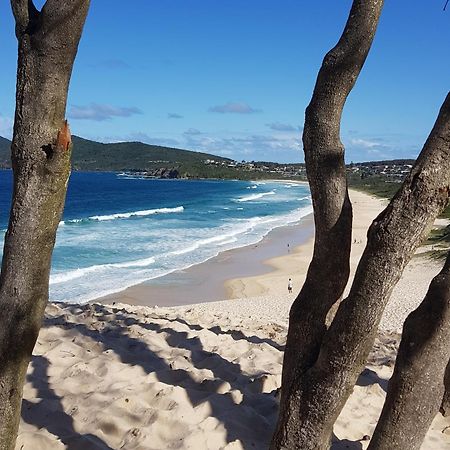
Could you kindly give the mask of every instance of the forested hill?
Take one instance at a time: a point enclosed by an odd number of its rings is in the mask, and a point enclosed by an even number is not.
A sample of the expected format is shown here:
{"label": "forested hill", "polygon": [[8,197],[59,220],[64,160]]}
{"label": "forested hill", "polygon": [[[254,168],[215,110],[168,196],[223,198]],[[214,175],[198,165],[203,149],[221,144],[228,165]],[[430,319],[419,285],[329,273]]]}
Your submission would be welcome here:
{"label": "forested hill", "polygon": [[[142,142],[101,143],[73,136],[73,151],[72,164],[74,170],[93,171],[155,171],[167,169],[176,169],[183,176],[206,176],[205,171],[211,172],[211,167],[205,166],[204,161],[213,160],[220,162],[229,163],[230,159],[224,158],[209,154],[141,143]],[[0,136],[0,168],[10,168],[10,141]]]}
{"label": "forested hill", "polygon": [[101,170],[105,171],[130,170],[151,170],[157,168],[171,168],[182,166],[186,169],[200,163],[203,165],[205,160],[212,159],[231,163],[230,159],[223,158],[209,154],[166,147],[146,144],[139,142],[125,142],[104,144],[74,136],[73,141],[74,146],[73,151],[73,168],[76,170]]}
{"label": "forested hill", "polygon": [[10,141],[0,136],[0,168],[3,168],[10,167]]}

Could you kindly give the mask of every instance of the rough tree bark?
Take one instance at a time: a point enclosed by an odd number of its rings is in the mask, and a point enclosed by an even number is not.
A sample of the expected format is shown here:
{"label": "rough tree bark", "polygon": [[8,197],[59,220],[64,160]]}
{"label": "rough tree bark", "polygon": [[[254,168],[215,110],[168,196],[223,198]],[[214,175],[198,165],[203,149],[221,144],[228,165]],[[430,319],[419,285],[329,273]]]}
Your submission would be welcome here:
{"label": "rough tree bark", "polygon": [[[278,448],[325,449],[329,447],[333,424],[350,394],[374,341],[379,322],[392,290],[416,248],[426,235],[436,217],[448,203],[450,181],[450,92],[442,106],[436,122],[415,165],[396,195],[385,210],[375,220],[368,231],[368,242],[357,269],[348,298],[341,303],[334,319],[324,336],[316,362],[309,370],[292,374],[294,380],[290,386],[290,396],[281,408],[280,420],[286,417],[283,407],[298,412],[290,424],[281,424],[284,432]],[[290,438],[295,430],[296,440]]]}
{"label": "rough tree bark", "polygon": [[12,162],[14,177],[13,197],[8,228],[5,239],[0,281],[0,410],[0,450],[10,450],[14,448],[19,420],[23,383],[27,367],[41,324],[43,314],[48,298],[48,285],[51,257],[57,228],[63,207],[70,168],[71,139],[65,116],[68,87],[74,61],[89,5],[89,0],[47,0],[41,11],[36,10],[31,0],[10,0],[16,23],[16,34],[18,41],[18,62],[15,118],[12,145]]}
{"label": "rough tree bark", "polygon": [[444,384],[445,390],[442,401],[440,409],[440,411],[444,417],[446,417],[450,415],[450,359],[447,365],[444,377]]}
{"label": "rough tree bark", "polygon": [[449,252],[445,265],[439,274],[434,278],[424,299],[420,306],[410,314],[404,323],[402,337],[393,374],[390,380],[386,400],[368,450],[419,450],[429,427],[440,406],[444,391],[444,374],[450,355],[450,254]]}
{"label": "rough tree bark", "polygon": [[[330,299],[324,299],[312,290],[312,299],[296,301],[291,312],[287,348],[284,360],[280,414],[271,449],[327,449],[330,445],[333,424],[345,403],[364,364],[373,342],[382,313],[392,290],[417,246],[425,236],[433,220],[447,203],[450,181],[449,116],[450,96],[447,96],[434,127],[415,165],[399,191],[386,209],[373,223],[368,232],[368,243],[359,264],[349,296],[340,305],[333,321],[328,330],[322,325],[325,310],[336,298],[335,292]],[[318,164],[332,172],[329,179],[337,178],[336,185],[340,184],[337,167],[335,147],[324,147]],[[316,194],[322,181],[319,177],[309,176],[315,210],[327,209],[328,202]],[[338,259],[341,250],[334,244],[322,249],[330,260]],[[317,273],[317,269],[311,263],[308,278],[313,276],[325,283],[329,282],[326,272]],[[359,27],[348,32],[345,41],[349,42],[364,29],[364,19]],[[372,8],[359,10],[372,19],[376,2],[363,2],[365,9],[370,4]],[[305,126],[304,138],[305,154],[316,149],[308,147],[310,143],[307,126]],[[362,6],[355,0],[348,22],[356,20],[358,11],[353,9]],[[320,133],[322,141],[327,140],[322,131],[310,130],[311,134]],[[327,304],[314,309],[309,305],[314,302]],[[344,47],[353,61],[352,47]],[[315,244],[324,247],[325,239]],[[307,280],[304,289],[311,290]],[[319,73],[315,94],[321,78]],[[312,336],[319,336],[312,344]],[[306,123],[311,112],[307,111]],[[311,162],[306,158],[307,167]],[[316,329],[319,322],[320,332]]]}
{"label": "rough tree bark", "polygon": [[301,428],[297,403],[292,401],[293,383],[315,363],[326,328],[326,318],[330,309],[341,297],[348,280],[350,269],[349,262],[352,227],[352,208],[348,195],[344,151],[340,138],[341,115],[346,100],[363,66],[371,46],[383,5],[383,0],[355,0],[342,35],[336,46],[326,55],[320,69],[312,98],[306,112],[303,142],[308,179],[310,184],[314,209],[315,233],[314,253],[305,282],[291,309],[287,342],[284,359],[280,416],[277,430],[272,441],[272,448],[296,448]]}

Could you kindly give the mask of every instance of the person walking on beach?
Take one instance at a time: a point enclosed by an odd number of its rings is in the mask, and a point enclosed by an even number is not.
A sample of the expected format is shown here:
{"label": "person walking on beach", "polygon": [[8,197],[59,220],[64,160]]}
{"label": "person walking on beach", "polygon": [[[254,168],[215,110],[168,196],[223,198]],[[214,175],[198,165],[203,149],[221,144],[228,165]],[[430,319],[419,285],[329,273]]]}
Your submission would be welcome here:
{"label": "person walking on beach", "polygon": [[291,278],[289,278],[288,283],[288,293],[292,293],[293,284]]}

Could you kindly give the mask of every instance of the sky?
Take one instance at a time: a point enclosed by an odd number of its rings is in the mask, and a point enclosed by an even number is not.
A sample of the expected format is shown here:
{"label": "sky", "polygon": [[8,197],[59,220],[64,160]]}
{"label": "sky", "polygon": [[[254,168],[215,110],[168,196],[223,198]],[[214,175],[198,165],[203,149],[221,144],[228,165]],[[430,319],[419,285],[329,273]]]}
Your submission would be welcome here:
{"label": "sky", "polygon": [[[67,114],[73,134],[103,142],[136,141],[206,152],[245,161],[303,162],[301,134],[305,109],[310,100],[316,77],[324,55],[338,40],[345,24],[351,4],[350,0],[324,0],[320,1],[292,0],[91,0],[91,6],[75,63],[69,92]],[[358,81],[347,101],[342,118],[341,138],[346,148],[346,162],[417,157],[433,125],[440,107],[450,87],[450,7],[443,11],[445,0],[386,0],[373,46]],[[10,2],[2,1],[0,5],[0,135],[10,138],[13,123],[17,48]],[[36,7],[41,8],[45,0],[36,0]]]}

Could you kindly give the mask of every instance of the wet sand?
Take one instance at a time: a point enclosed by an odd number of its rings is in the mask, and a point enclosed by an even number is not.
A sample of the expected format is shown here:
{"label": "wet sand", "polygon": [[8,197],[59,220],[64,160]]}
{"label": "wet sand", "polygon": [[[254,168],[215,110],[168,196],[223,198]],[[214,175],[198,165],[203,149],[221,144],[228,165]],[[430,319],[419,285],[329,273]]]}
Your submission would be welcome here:
{"label": "wet sand", "polygon": [[261,241],[255,244],[223,252],[217,256],[204,262],[147,282],[128,288],[123,291],[97,299],[93,302],[108,304],[119,302],[144,306],[176,306],[236,298],[235,292],[229,288],[227,282],[232,279],[265,275],[274,270],[270,261],[277,256],[293,254],[300,251],[302,245],[313,238],[313,219],[310,215],[303,218],[299,224],[276,228],[268,233]]}

